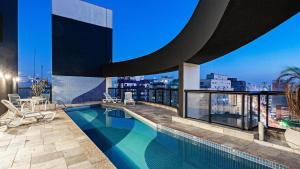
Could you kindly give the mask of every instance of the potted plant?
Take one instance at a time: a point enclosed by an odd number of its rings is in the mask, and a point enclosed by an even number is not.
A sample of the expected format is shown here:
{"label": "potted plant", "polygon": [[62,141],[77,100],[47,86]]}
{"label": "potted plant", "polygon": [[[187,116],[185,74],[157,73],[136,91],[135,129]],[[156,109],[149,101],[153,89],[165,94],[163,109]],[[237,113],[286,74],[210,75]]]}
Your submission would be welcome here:
{"label": "potted plant", "polygon": [[[290,67],[283,71],[278,79],[279,80],[284,80],[286,83],[286,96],[289,110],[291,118],[294,119],[298,119],[291,122],[299,121],[298,122],[299,125],[300,113],[300,68],[294,67]],[[290,147],[296,149],[300,150],[300,130],[299,126],[295,127],[296,126],[292,126],[286,129],[285,136],[286,140]]]}
{"label": "potted plant", "polygon": [[45,90],[45,89],[48,84],[49,83],[45,80],[38,80],[34,81],[34,82],[32,86],[32,90],[33,96],[34,96],[38,97],[42,95]]}

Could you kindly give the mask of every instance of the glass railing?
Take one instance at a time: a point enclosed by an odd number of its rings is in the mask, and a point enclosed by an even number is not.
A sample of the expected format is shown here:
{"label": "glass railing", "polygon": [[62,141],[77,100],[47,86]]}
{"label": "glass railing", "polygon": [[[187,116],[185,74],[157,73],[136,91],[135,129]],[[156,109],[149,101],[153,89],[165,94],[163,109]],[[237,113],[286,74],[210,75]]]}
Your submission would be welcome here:
{"label": "glass railing", "polygon": [[142,101],[156,103],[173,107],[178,107],[178,90],[176,89],[156,88],[158,89],[146,88],[109,88],[108,91],[111,96],[119,98],[123,100],[125,95],[125,92],[132,92],[134,100],[138,101]]}
{"label": "glass railing", "polygon": [[288,110],[287,100],[283,92],[269,92],[265,91],[261,92],[247,92],[225,91],[190,90],[186,90],[186,101],[185,106],[186,117],[209,122],[210,123],[215,123],[238,128],[248,130],[250,130],[257,127],[259,120],[267,127],[285,129],[291,127],[300,127],[299,119],[291,116]]}

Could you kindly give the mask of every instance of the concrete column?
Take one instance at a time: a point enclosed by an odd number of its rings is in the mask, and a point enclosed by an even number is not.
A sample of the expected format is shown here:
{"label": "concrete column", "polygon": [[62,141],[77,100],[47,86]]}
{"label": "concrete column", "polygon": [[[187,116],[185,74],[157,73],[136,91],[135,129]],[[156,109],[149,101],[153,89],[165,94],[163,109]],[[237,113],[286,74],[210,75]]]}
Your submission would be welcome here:
{"label": "concrete column", "polygon": [[112,77],[106,77],[106,91],[108,94],[108,88],[112,88],[113,87],[112,84]]}
{"label": "concrete column", "polygon": [[183,64],[179,65],[179,93],[178,97],[179,105],[179,116],[183,117],[184,118],[186,117],[185,106],[185,90],[199,90],[200,88],[200,65],[188,63],[181,63]]}
{"label": "concrete column", "polygon": [[259,139],[260,141],[264,141],[264,124],[261,122],[259,122],[258,124],[259,128],[258,126],[259,130]]}

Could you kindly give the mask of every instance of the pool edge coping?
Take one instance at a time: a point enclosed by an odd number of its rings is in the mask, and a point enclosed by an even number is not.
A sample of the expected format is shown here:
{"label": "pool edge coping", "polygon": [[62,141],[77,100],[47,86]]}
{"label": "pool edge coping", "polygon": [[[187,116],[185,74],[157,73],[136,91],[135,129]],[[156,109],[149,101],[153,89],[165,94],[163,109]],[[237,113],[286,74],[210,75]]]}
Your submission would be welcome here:
{"label": "pool edge coping", "polygon": [[[71,122],[75,125],[77,129],[79,129],[82,134],[84,134],[91,144],[93,144],[100,153],[104,155],[106,159],[105,160],[110,163],[111,167],[115,167],[113,168],[117,169],[117,168],[112,162],[105,154],[101,149],[100,151],[100,148],[91,140],[89,136],[87,136],[85,132],[78,126],[68,114],[65,110],[66,109],[61,109],[62,112],[66,114],[67,118],[71,120]],[[79,107],[81,106],[77,106],[75,107]]]}
{"label": "pool edge coping", "polygon": [[[120,109],[126,112],[138,120],[139,120],[157,131],[165,130],[166,131],[171,133],[172,134],[178,135],[187,139],[201,143],[211,147],[216,148],[222,151],[224,151],[233,155],[239,156],[241,158],[269,167],[276,169],[286,169],[290,168],[288,166],[269,159],[265,159],[256,155],[253,155],[247,152],[244,152],[231,147],[201,138],[185,132],[168,127],[165,126],[161,124],[158,124],[130,110],[125,107],[121,106],[106,105],[100,104],[102,107],[107,108],[111,108]],[[213,146],[212,145],[216,145],[219,147]],[[250,157],[251,158],[246,158],[246,157]]]}

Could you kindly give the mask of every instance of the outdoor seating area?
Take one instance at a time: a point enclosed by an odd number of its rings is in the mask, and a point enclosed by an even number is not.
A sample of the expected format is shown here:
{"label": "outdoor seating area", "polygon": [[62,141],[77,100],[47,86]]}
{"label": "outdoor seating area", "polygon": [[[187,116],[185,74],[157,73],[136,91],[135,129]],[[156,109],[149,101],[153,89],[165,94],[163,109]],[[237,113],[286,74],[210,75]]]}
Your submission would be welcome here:
{"label": "outdoor seating area", "polygon": [[30,111],[35,111],[36,107],[43,105],[43,109],[46,111],[50,102],[50,94],[43,94],[40,96],[35,96],[27,98],[21,98],[19,94],[8,94],[8,96],[9,102],[10,102],[15,106],[22,109],[24,108],[24,106],[30,109],[32,110]]}
{"label": "outdoor seating area", "polygon": [[110,161],[97,147],[73,122],[63,110],[58,109],[52,111],[56,113],[54,120],[48,122],[40,121],[33,123],[29,123],[26,125],[22,125],[15,128],[9,128],[4,132],[0,131],[0,169],[15,169],[19,168],[26,169],[44,169],[48,168],[65,169],[96,169],[100,168],[107,169],[114,169],[115,167]]}
{"label": "outdoor seating area", "polygon": [[[121,103],[122,101],[123,100],[116,97],[112,97],[109,93],[107,93],[102,94],[106,97],[101,101],[104,103],[112,103],[116,104],[117,103]],[[132,96],[133,95],[132,92],[125,92],[125,97],[123,103],[124,101],[124,105],[128,105],[129,104],[134,106],[135,105],[135,101]]]}
{"label": "outdoor seating area", "polygon": [[105,99],[102,100],[102,102],[107,103],[120,103],[121,101],[122,100],[115,97],[112,97],[107,93],[102,94],[105,96]]}
{"label": "outdoor seating area", "polygon": [[[0,120],[1,124],[0,127],[7,129],[8,128],[12,128],[17,127],[23,124],[27,124],[29,121],[34,123],[35,122],[45,121],[46,122],[52,121],[55,117],[56,113],[55,111],[56,109],[56,105],[51,105],[49,99],[44,94],[44,96],[28,98],[23,98],[23,99],[17,94],[8,94],[8,99],[10,100],[1,100],[1,104],[5,106],[7,108],[7,112],[1,115]],[[48,110],[48,109],[53,106],[53,107],[52,111]]]}

